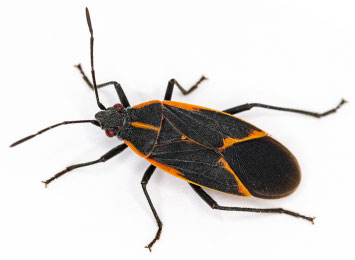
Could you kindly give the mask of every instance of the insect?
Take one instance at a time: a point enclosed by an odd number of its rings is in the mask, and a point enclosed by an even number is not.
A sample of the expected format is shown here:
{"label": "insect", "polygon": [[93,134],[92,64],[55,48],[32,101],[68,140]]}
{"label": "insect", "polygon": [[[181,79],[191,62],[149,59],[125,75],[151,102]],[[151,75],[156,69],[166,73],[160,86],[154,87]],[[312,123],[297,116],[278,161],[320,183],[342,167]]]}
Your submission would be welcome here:
{"label": "insect", "polygon": [[[259,128],[232,115],[257,107],[274,110],[290,112],[321,118],[337,111],[346,101],[342,100],[336,107],[323,113],[318,113],[296,109],[279,107],[256,103],[244,104],[220,111],[194,105],[171,101],[175,85],[185,96],[195,90],[207,78],[203,76],[190,88],[186,91],[175,79],[171,79],[168,83],[163,101],[155,100],[147,102],[131,107],[129,102],[120,84],[114,81],[101,84],[96,83],[93,55],[94,36],[89,12],[86,7],[86,17],[90,35],[91,82],[84,72],[80,64],[76,66],[87,84],[94,90],[97,104],[100,110],[95,116],[95,120],[64,121],[41,130],[34,134],[21,139],[9,147],[13,147],[58,126],[72,124],[90,123],[104,130],[108,137],[117,137],[124,142],[115,147],[94,161],[72,165],[66,168],[43,182],[46,186],[54,180],[75,169],[107,161],[122,152],[128,147],[151,164],[144,173],[141,183],[146,198],[157,223],[158,229],[153,239],[146,247],[150,250],[155,243],[160,237],[162,229],[162,223],[155,209],[147,190],[147,185],[156,167],[188,182],[194,191],[213,209],[262,213],[275,213],[284,214],[304,219],[313,223],[314,218],[281,208],[254,208],[221,206],[203,189],[206,188],[233,195],[248,197],[252,196],[264,199],[276,199],[289,195],[296,189],[300,182],[300,168],[294,155],[284,146]],[[107,108],[99,101],[98,89],[113,84],[121,103]]]}

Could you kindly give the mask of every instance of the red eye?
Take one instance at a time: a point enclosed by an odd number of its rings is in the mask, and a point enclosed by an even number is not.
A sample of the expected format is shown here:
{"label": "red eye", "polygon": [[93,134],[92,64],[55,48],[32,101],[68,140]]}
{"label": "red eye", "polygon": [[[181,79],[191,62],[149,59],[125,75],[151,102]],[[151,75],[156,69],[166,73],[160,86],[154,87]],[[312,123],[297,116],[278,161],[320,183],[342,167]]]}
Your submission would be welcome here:
{"label": "red eye", "polygon": [[108,130],[105,130],[106,135],[109,137],[111,137],[115,136],[115,131],[110,129],[106,129]]}
{"label": "red eye", "polygon": [[113,107],[117,109],[123,109],[123,105],[121,104],[115,104]]}

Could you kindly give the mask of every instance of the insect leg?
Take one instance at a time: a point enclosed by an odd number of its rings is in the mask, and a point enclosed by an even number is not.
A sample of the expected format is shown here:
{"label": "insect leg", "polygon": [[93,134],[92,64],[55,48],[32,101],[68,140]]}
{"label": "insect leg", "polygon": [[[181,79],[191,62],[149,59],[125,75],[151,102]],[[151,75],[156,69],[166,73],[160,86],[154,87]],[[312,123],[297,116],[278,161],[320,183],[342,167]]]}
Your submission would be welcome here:
{"label": "insect leg", "polygon": [[184,95],[186,95],[190,93],[195,90],[202,81],[206,80],[208,79],[204,76],[200,76],[202,77],[191,87],[187,90],[184,89],[175,79],[171,79],[168,83],[168,84],[165,95],[164,100],[171,100],[172,95],[174,86],[175,84],[183,94]]}
{"label": "insect leg", "polygon": [[230,211],[254,212],[259,213],[273,213],[290,215],[291,216],[304,219],[311,222],[313,225],[314,223],[314,217],[309,217],[302,215],[298,213],[283,209],[284,208],[255,208],[235,207],[231,207],[221,206],[199,186],[190,183],[191,186],[196,193],[213,209],[216,209]]}
{"label": "insect leg", "polygon": [[[118,82],[114,81],[110,81],[102,84],[97,85],[97,88],[101,88],[110,85],[114,85],[116,91],[120,100],[121,104],[125,107],[129,107],[130,105],[128,100],[121,86]],[[83,79],[92,90],[95,90],[94,86],[86,75],[81,66],[81,64],[74,65],[79,71],[81,74],[83,78]]]}
{"label": "insect leg", "polygon": [[52,177],[43,182],[46,186],[54,180],[60,177],[66,173],[73,170],[74,169],[84,167],[102,162],[104,162],[108,160],[122,152],[127,146],[126,144],[122,144],[112,149],[96,160],[84,163],[72,165],[67,167],[63,170]]}
{"label": "insect leg", "polygon": [[162,225],[163,225],[155,209],[148,193],[146,187],[152,175],[156,168],[155,166],[151,165],[147,168],[147,169],[142,179],[141,183],[143,190],[148,202],[154,216],[156,220],[158,227],[157,233],[156,234],[154,238],[146,247],[147,248],[151,251],[152,246],[154,245],[157,240],[159,240],[161,233],[162,229]]}
{"label": "insect leg", "polygon": [[253,108],[253,107],[257,107],[281,111],[291,112],[295,113],[302,114],[318,118],[320,118],[336,112],[341,106],[347,102],[346,100],[342,99],[338,105],[336,107],[329,110],[325,112],[321,113],[314,112],[296,109],[272,106],[258,103],[249,103],[234,107],[222,111],[230,114],[234,114],[249,110]]}

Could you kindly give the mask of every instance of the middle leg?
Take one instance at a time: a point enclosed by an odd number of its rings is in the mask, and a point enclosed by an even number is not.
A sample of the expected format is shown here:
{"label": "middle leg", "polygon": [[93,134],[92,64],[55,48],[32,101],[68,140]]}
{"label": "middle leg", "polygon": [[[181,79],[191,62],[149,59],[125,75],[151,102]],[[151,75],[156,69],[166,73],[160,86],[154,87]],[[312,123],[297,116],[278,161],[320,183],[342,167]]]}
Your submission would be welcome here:
{"label": "middle leg", "polygon": [[258,103],[249,103],[241,105],[224,110],[222,111],[230,114],[234,114],[249,110],[255,107],[263,108],[266,109],[282,111],[296,113],[314,117],[316,118],[320,118],[336,112],[339,108],[347,102],[346,100],[342,99],[337,106],[325,112],[321,113],[314,112],[297,109],[287,108],[274,106]]}
{"label": "middle leg", "polygon": [[148,202],[152,212],[156,220],[158,227],[158,229],[156,234],[154,238],[146,247],[147,248],[151,251],[152,246],[154,245],[157,240],[159,240],[161,233],[162,229],[162,225],[163,225],[157,213],[151,200],[147,190],[146,187],[150,179],[156,168],[156,166],[152,165],[150,165],[147,169],[141,181],[141,184],[146,198]]}
{"label": "middle leg", "polygon": [[175,79],[171,79],[168,83],[168,84],[165,95],[164,100],[171,100],[172,95],[175,84],[184,95],[187,95],[196,89],[200,83],[208,79],[204,76],[200,76],[202,77],[191,87],[187,90],[184,89]]}

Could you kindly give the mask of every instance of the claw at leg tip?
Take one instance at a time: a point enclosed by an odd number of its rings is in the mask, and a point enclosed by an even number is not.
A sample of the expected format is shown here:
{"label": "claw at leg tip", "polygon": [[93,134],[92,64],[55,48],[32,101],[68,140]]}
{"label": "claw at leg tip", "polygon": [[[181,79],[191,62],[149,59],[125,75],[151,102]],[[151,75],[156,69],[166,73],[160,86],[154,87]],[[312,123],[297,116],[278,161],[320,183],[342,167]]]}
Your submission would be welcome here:
{"label": "claw at leg tip", "polygon": [[43,181],[41,182],[45,184],[45,188],[47,188],[48,184],[46,181]]}
{"label": "claw at leg tip", "polygon": [[312,217],[311,220],[311,222],[314,226],[314,221],[316,217]]}
{"label": "claw at leg tip", "polygon": [[345,104],[349,102],[345,99],[343,98],[342,97],[341,104]]}

